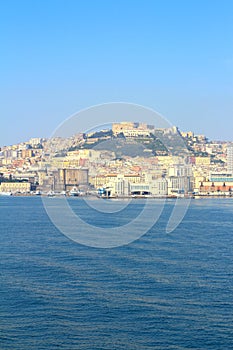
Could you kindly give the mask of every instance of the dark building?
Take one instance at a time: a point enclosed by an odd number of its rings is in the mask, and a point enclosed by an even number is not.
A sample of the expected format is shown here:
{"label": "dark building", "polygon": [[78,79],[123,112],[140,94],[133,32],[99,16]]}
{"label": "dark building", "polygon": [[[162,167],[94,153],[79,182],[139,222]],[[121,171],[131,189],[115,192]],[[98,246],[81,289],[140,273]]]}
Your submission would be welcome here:
{"label": "dark building", "polygon": [[57,184],[60,188],[62,190],[69,190],[75,186],[78,187],[87,186],[89,182],[88,175],[88,170],[87,168],[73,169],[68,168],[66,169],[59,169],[58,172],[58,179]]}

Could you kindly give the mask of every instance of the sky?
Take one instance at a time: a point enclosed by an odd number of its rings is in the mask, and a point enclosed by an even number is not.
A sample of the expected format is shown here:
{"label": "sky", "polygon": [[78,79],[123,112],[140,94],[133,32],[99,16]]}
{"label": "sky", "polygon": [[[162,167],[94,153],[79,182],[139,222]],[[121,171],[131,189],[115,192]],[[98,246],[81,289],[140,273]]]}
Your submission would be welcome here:
{"label": "sky", "polygon": [[[233,140],[233,2],[229,0],[174,0],[97,0],[57,0],[17,1],[9,0],[0,2],[0,119],[0,146],[7,145],[27,140],[32,137],[47,137],[67,118],[80,110],[98,104],[112,102],[126,102],[139,104],[154,109],[183,131],[193,130],[196,134],[201,133],[214,140]],[[80,127],[85,128],[85,120],[80,120]],[[99,120],[93,120],[93,125],[97,124]]]}

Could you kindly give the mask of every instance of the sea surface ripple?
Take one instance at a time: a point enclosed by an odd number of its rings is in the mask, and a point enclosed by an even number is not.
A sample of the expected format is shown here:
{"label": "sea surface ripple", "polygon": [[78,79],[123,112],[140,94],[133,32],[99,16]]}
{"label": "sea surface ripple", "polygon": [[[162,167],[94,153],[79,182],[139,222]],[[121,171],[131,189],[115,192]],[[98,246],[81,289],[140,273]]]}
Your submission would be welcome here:
{"label": "sea surface ripple", "polygon": [[[112,350],[116,349],[143,350],[151,349],[168,350],[198,349],[223,350],[233,349],[233,199],[213,199],[193,200],[183,221],[172,234],[166,234],[165,228],[174,202],[168,200],[160,219],[150,231],[138,240],[126,246],[112,249],[98,249],[83,246],[73,242],[63,235],[53,226],[46,213],[40,198],[34,197],[1,197],[0,202],[0,241],[1,249],[0,272],[0,350],[15,349],[24,350],[51,349]],[[70,199],[69,201],[74,211],[82,214],[83,218],[99,225],[109,225],[107,217],[101,217],[98,212],[91,215],[81,199]],[[135,201],[135,213],[140,207],[142,202]]]}

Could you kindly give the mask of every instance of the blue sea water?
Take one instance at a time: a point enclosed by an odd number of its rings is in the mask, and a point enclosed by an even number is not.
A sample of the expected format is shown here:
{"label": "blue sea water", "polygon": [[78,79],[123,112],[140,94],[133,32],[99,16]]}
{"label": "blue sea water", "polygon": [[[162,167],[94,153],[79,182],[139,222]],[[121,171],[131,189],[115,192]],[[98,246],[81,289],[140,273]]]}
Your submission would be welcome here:
{"label": "blue sea water", "polygon": [[[160,219],[150,231],[138,240],[128,245],[111,249],[100,249],[83,246],[73,242],[59,232],[53,225],[47,215],[40,198],[34,197],[1,197],[0,202],[0,243],[1,247],[0,274],[0,349],[55,349],[108,350],[121,349],[138,350],[157,349],[162,350],[177,349],[233,349],[233,199],[213,199],[193,200],[183,221],[170,235],[166,233],[165,228],[173,203],[168,201]],[[71,199],[70,203],[74,210],[81,211],[86,219],[91,219],[81,199]],[[106,222],[97,213],[90,215],[92,221],[105,226]],[[142,206],[140,201],[135,204],[135,212]]]}

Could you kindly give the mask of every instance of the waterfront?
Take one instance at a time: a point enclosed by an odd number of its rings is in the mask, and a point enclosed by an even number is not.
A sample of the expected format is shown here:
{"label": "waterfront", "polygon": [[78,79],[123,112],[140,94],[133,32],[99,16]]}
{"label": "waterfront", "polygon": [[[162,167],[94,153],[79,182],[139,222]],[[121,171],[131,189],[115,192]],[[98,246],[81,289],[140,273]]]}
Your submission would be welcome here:
{"label": "waterfront", "polygon": [[[74,243],[61,234],[52,224],[46,214],[40,198],[36,197],[0,197],[1,237],[1,349],[102,349],[127,349],[131,350],[164,349],[230,349],[233,345],[233,224],[233,208],[231,199],[207,199],[193,200],[183,221],[173,233],[166,234],[165,229],[173,204],[172,200],[168,200],[160,220],[145,236],[127,246],[113,249],[94,249]],[[99,225],[106,225],[106,221],[97,213],[90,215],[89,210],[84,207],[81,199],[68,199],[74,211],[82,211],[83,218]],[[134,207],[136,212],[143,205],[143,201],[135,202]],[[119,217],[111,222],[116,225],[117,220],[121,220]]]}

